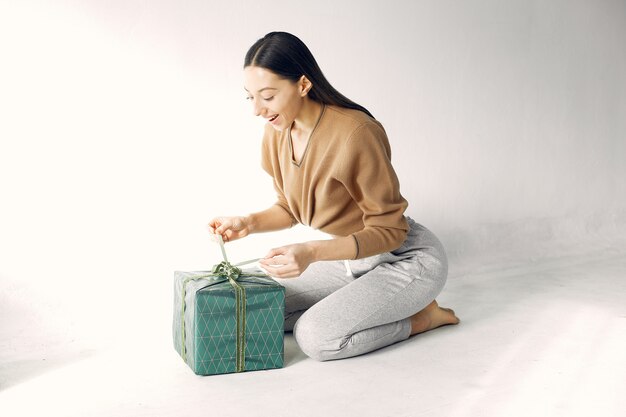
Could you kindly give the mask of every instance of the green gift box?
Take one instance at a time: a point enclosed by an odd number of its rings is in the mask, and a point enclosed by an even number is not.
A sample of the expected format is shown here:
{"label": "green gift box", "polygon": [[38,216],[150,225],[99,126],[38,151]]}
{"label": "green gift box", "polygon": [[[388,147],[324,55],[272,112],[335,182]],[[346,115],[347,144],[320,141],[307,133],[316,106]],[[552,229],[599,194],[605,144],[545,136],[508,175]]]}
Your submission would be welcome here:
{"label": "green gift box", "polygon": [[234,268],[237,272],[233,275],[232,270],[223,271],[223,264],[227,269],[233,266],[225,262],[215,267],[213,271],[175,272],[173,335],[175,349],[196,374],[207,375],[266,369],[282,368],[284,356],[284,287],[259,270],[241,270]]}

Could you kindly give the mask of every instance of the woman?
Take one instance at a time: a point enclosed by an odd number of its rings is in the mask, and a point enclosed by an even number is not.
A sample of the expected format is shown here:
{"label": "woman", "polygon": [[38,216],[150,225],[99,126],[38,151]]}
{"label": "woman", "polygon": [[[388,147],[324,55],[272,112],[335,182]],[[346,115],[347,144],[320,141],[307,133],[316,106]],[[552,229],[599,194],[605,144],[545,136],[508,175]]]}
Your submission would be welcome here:
{"label": "woman", "polygon": [[431,232],[404,215],[407,203],[400,193],[398,180],[390,161],[390,146],[383,127],[366,109],[343,96],[328,83],[308,48],[295,36],[282,32],[272,32],[256,42],[246,54],[244,68],[244,85],[256,115],[266,119],[262,151],[262,167],[272,176],[277,195],[277,203],[264,211],[244,216],[213,218],[209,224],[209,232],[220,235],[227,242],[255,233],[280,230],[301,223],[332,235],[333,239],[294,244],[272,249],[259,264],[286,288],[285,313],[285,330],[292,330],[301,349],[309,356],[318,360],[340,359],[358,355],[404,340],[409,336],[459,321],[452,310],[439,307],[435,300],[447,278],[447,261],[443,246]]}

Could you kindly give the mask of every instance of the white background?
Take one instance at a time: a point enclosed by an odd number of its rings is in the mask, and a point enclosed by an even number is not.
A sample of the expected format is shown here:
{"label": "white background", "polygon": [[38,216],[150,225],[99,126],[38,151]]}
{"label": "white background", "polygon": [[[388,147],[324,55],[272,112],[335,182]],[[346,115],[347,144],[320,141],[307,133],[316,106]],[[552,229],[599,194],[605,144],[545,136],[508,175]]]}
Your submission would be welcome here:
{"label": "white background", "polygon": [[[347,96],[368,108],[386,127],[403,193],[410,203],[408,214],[440,235],[450,253],[452,278],[461,275],[460,263],[495,257],[541,256],[571,244],[609,242],[626,226],[626,6],[623,1],[362,1],[268,2],[220,1],[13,1],[1,0],[0,15],[0,364],[19,351],[96,349],[128,343],[171,343],[169,332],[173,270],[207,269],[220,257],[217,247],[209,242],[205,224],[217,214],[243,214],[265,208],[275,201],[270,181],[259,165],[262,121],[254,118],[242,86],[242,63],[247,47],[270,30],[285,30],[296,34],[309,46],[329,80]],[[271,247],[316,235],[300,228],[285,233],[255,236],[229,246],[230,257],[239,260],[262,256]]]}

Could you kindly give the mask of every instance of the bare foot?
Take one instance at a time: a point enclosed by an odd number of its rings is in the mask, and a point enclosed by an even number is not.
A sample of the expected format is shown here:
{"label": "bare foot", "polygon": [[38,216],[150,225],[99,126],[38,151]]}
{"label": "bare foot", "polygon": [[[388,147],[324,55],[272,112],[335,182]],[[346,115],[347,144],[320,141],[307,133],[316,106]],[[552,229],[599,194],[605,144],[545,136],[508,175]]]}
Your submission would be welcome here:
{"label": "bare foot", "polygon": [[435,300],[421,311],[410,317],[411,321],[411,335],[420,333],[446,325],[458,324],[460,321],[452,309],[444,308],[440,307]]}

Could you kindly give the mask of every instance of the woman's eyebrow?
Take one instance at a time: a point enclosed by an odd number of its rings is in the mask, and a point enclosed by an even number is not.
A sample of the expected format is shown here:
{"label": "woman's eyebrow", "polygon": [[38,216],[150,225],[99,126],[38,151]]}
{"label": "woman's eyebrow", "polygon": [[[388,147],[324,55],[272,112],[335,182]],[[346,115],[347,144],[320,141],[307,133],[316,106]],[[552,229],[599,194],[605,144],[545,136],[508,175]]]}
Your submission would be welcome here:
{"label": "woman's eyebrow", "polygon": [[[267,90],[277,90],[277,88],[269,87],[265,87],[257,91],[259,92],[259,93],[264,91]],[[248,93],[249,91],[248,89],[244,87],[244,91],[245,89]]]}

